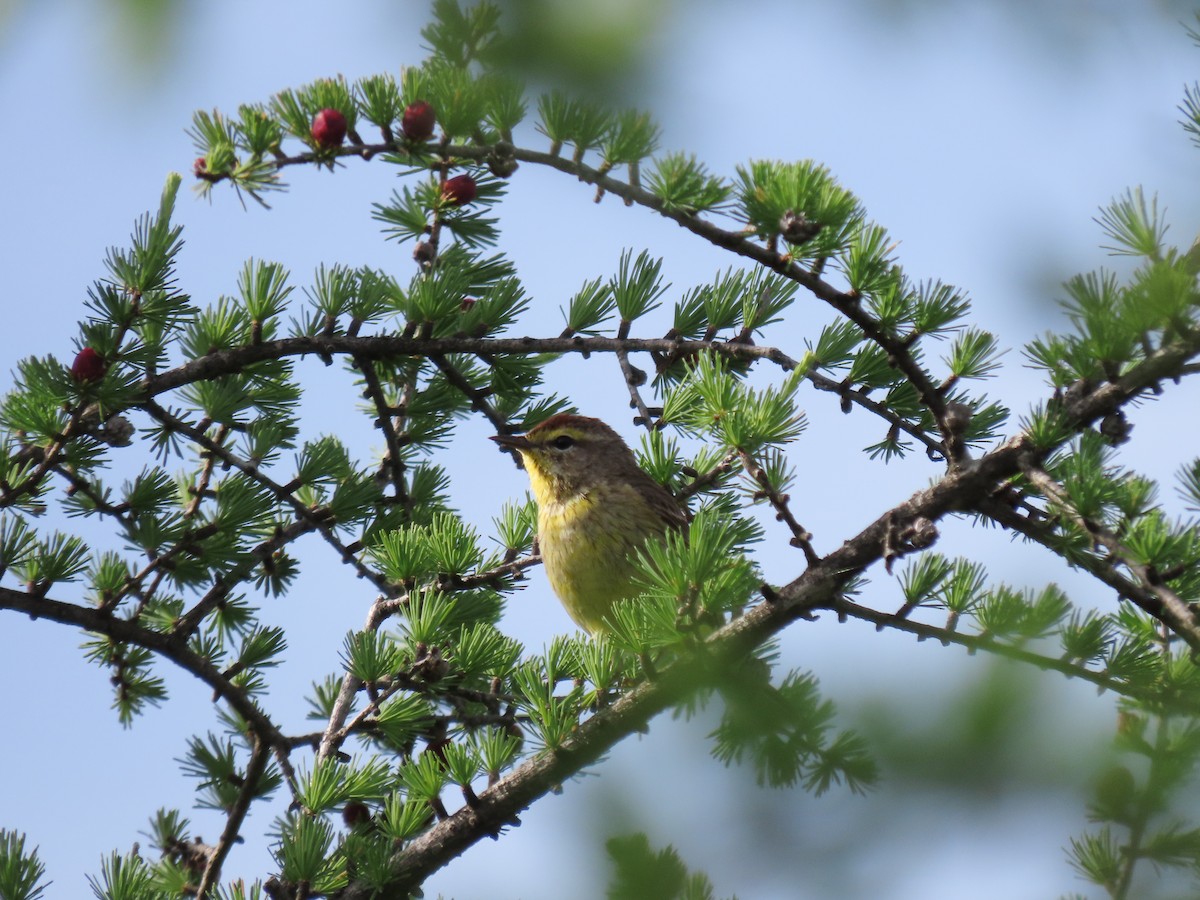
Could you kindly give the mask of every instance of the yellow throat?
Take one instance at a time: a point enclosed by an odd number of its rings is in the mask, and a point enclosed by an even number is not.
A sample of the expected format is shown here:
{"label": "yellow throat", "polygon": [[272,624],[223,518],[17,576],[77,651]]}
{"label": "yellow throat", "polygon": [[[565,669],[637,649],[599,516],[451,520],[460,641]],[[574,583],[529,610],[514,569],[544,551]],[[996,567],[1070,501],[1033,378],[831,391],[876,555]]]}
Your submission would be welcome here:
{"label": "yellow throat", "polygon": [[501,446],[519,452],[530,479],[531,488],[538,507],[538,541],[549,582],[573,620],[588,632],[602,631],[615,603],[639,593],[634,577],[636,553],[647,539],[686,528],[686,517],[674,497],[640,468],[631,450],[614,430],[598,419],[559,413],[522,435],[492,437]]}

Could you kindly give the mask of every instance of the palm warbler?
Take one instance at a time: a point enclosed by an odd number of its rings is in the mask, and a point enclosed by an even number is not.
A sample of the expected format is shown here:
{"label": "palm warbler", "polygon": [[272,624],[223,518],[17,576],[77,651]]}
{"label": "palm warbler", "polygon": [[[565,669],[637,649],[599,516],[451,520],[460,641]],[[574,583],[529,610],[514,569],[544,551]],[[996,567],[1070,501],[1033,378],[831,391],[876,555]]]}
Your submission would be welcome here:
{"label": "palm warbler", "polygon": [[538,539],[542,558],[551,586],[574,621],[591,634],[603,629],[614,603],[637,593],[633,580],[636,552],[648,538],[687,528],[687,521],[677,500],[639,467],[631,450],[614,430],[598,419],[559,413],[522,435],[492,437],[500,446],[518,451],[527,470],[538,509]]}

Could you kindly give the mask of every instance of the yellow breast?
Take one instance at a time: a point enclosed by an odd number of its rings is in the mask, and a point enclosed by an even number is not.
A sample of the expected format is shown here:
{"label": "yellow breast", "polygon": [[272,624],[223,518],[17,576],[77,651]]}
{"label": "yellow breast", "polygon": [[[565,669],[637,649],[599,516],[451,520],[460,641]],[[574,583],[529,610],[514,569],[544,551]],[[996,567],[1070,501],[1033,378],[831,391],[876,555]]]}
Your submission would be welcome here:
{"label": "yellow breast", "polygon": [[539,505],[538,532],[544,567],[552,587],[575,622],[590,633],[603,629],[603,619],[610,614],[613,603],[637,594],[634,577],[636,553],[648,537],[663,530],[663,524],[655,517],[646,515],[635,497],[620,496],[623,491],[605,488],[605,496],[599,498],[594,491],[559,502],[549,502]]}

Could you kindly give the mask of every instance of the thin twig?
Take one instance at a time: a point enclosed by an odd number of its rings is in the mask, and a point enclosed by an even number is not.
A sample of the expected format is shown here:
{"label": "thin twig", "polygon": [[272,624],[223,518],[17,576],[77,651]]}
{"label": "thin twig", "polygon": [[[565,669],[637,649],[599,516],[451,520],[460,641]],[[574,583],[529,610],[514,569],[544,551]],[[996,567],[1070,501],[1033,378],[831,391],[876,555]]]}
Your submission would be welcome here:
{"label": "thin twig", "polygon": [[[348,671],[343,677],[342,683],[317,749],[316,762],[324,761],[337,751],[345,736],[342,732],[345,723],[350,714],[356,694],[363,687],[363,682]],[[378,608],[386,599],[385,594],[376,598],[368,612],[364,630],[374,630],[378,628]]]}
{"label": "thin twig", "polygon": [[[344,563],[352,567],[358,576],[367,579],[383,592],[391,590],[385,577],[363,564],[335,534],[327,510],[313,510],[282,485],[267,476],[254,464],[238,457],[226,448],[215,444],[206,434],[175,416],[152,400],[145,402],[144,407],[151,415],[173,431],[183,434],[270,492],[280,503],[291,507],[298,520],[306,522],[332,546]],[[176,630],[182,634],[190,634],[211,608],[211,605],[198,604],[178,619]]]}
{"label": "thin twig", "polygon": [[739,459],[737,451],[730,451],[721,460],[704,472],[695,474],[692,480],[682,487],[676,494],[677,499],[681,500],[708,489],[718,482],[734,468]]}
{"label": "thin twig", "polygon": [[753,456],[743,451],[738,452],[746,474],[760,486],[762,495],[775,511],[777,519],[787,525],[792,534],[790,545],[802,549],[809,567],[816,565],[820,560],[811,543],[812,536],[795,518],[789,506],[790,495],[780,493],[771,481],[768,474]]}
{"label": "thin twig", "polygon": [[[642,397],[639,389],[646,380],[646,373],[631,365],[626,350],[619,350],[615,353],[627,388],[630,395],[630,406],[636,410],[635,424],[640,425],[652,432],[656,426],[655,419]],[[628,340],[631,323],[623,319],[620,323],[617,336],[618,340]]]}
{"label": "thin twig", "polygon": [[503,433],[503,429],[507,424],[507,419],[495,409],[487,399],[490,394],[489,390],[477,388],[469,382],[463,374],[440,353],[432,353],[427,356],[444,375],[449,383],[460,390],[469,400],[473,409],[483,414],[498,432]]}
{"label": "thin twig", "polygon": [[1153,616],[1166,624],[1190,646],[1194,652],[1200,653],[1200,625],[1191,607],[1175,592],[1162,583],[1162,579],[1146,565],[1115,535],[1097,523],[1079,514],[1066,491],[1042,468],[1026,458],[1022,463],[1022,471],[1032,484],[1060,510],[1071,518],[1096,544],[1105,548],[1113,559],[1117,560],[1136,577],[1136,590],[1126,595]]}
{"label": "thin twig", "polygon": [[35,496],[42,482],[49,472],[59,467],[61,454],[70,440],[79,434],[81,421],[88,404],[84,402],[74,409],[61,433],[55,436],[45,448],[26,447],[17,451],[17,456],[27,452],[32,453],[36,463],[31,471],[14,485],[6,485],[0,489],[0,508],[13,506],[27,495]]}
{"label": "thin twig", "polygon": [[389,408],[378,374],[372,361],[363,359],[355,358],[354,362],[363,376],[367,397],[374,404],[376,412],[376,425],[382,431],[387,449],[386,463],[388,476],[396,498],[406,510],[411,511],[411,501],[407,490],[402,459],[402,439],[397,430],[395,411]]}
{"label": "thin twig", "polygon": [[278,529],[272,537],[261,542],[249,552],[247,559],[222,573],[205,595],[198,600],[191,610],[184,613],[184,617],[198,622],[229,595],[235,585],[248,578],[255,566],[268,565],[275,553],[302,536],[315,530],[317,524],[308,520],[296,520],[286,527]]}
{"label": "thin twig", "polygon": [[244,777],[244,783],[233,806],[229,811],[225,827],[215,850],[208,862],[196,892],[196,900],[204,900],[219,878],[224,861],[239,838],[240,829],[254,797],[265,769],[270,750],[269,746],[264,742],[256,738]]}
{"label": "thin twig", "polygon": [[[508,581],[521,577],[524,570],[540,564],[542,560],[540,554],[533,554],[505,562],[490,569],[465,575],[443,577],[425,587],[437,591],[450,592],[485,587],[503,588]],[[373,629],[378,627],[388,618],[407,607],[409,600],[409,594],[377,600],[368,619],[368,627]]]}
{"label": "thin twig", "polygon": [[869,411],[921,443],[926,449],[927,453],[942,454],[946,451],[942,443],[931,437],[927,432],[893,411],[884,404],[873,400],[862,391],[848,389],[845,383],[823,375],[810,369],[804,376],[816,389],[835,394],[843,400]]}
{"label": "thin twig", "polygon": [[[183,517],[188,520],[195,515],[209,486],[216,461],[216,455],[207,452],[200,455],[203,461],[198,484],[192,489],[193,497],[183,511]],[[223,446],[230,430],[226,424],[220,424],[212,441],[218,446]]]}
{"label": "thin twig", "polygon": [[[1058,656],[1049,656],[1032,652],[1024,648],[1004,643],[988,635],[963,633],[952,629],[931,625],[892,613],[884,612],[856,604],[840,596],[828,607],[841,616],[872,623],[879,629],[885,628],[912,634],[919,640],[936,640],[944,645],[954,644],[975,652],[983,651],[1092,683],[1102,690],[1111,691],[1119,695],[1159,704],[1165,702],[1162,694],[1146,690],[1131,682],[1120,680],[1103,672],[1096,671]],[[1200,703],[1187,694],[1179,693],[1168,701],[1173,707],[1193,715],[1200,715]]]}
{"label": "thin twig", "polygon": [[137,622],[103,613],[98,610],[10,589],[0,586],[0,607],[28,614],[33,619],[41,618],[78,627],[122,643],[127,643],[153,651],[190,672],[212,689],[215,697],[224,699],[253,731],[273,746],[287,748],[287,742],[275,724],[254,702],[244,690],[230,681],[205,657],[197,653],[179,636],[150,629]]}

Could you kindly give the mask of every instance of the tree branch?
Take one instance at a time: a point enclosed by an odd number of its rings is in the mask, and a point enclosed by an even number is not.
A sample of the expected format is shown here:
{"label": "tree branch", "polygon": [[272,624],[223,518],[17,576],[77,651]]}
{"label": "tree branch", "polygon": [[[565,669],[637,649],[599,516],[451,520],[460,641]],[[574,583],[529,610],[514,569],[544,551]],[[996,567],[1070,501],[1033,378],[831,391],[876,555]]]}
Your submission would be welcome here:
{"label": "tree branch", "polygon": [[[483,836],[495,833],[530,803],[601,757],[622,737],[645,726],[653,716],[675,703],[702,681],[705,663],[719,668],[722,662],[740,659],[791,623],[821,608],[838,609],[843,586],[883,558],[897,522],[926,518],[934,522],[953,511],[972,508],[989,497],[998,485],[1019,472],[1023,459],[1036,452],[1027,434],[1017,434],[978,460],[950,470],[940,480],[884,514],[780,590],[767,602],[760,603],[710,636],[704,643],[704,657],[683,659],[663,669],[653,681],[642,683],[581,725],[561,747],[532,758],[479,795],[478,804],[460,809],[400,850],[392,860],[397,877],[394,896],[400,897]],[[1177,347],[1161,350],[1118,380],[1066,402],[1063,411],[1077,429],[1117,408],[1184,362],[1195,349]],[[355,881],[339,896],[344,900],[366,900],[374,888]],[[901,623],[888,618],[886,624],[899,628]]]}
{"label": "tree branch", "polygon": [[[1038,490],[1067,515],[1099,545],[1103,546],[1135,576],[1136,580],[1125,577],[1104,561],[1093,556],[1077,557],[1073,561],[1151,615],[1165,624],[1196,652],[1200,652],[1200,624],[1189,605],[1173,591],[1152,576],[1149,567],[1137,561],[1136,556],[1112,533],[1079,515],[1075,510],[1068,495],[1043,469],[1027,460],[1022,460],[1021,469]],[[1021,516],[1001,502],[993,500],[979,505],[979,509],[1000,523],[1029,536],[1056,552],[1056,535],[1050,527]]]}
{"label": "tree branch", "polygon": [[790,542],[791,546],[800,548],[804,553],[807,564],[811,566],[818,563],[819,559],[811,543],[812,535],[796,519],[789,506],[789,495],[781,493],[771,481],[767,473],[754,457],[742,450],[739,454],[746,474],[761,488],[761,494],[775,511],[777,519],[787,525],[792,535]]}
{"label": "tree branch", "polygon": [[448,382],[463,393],[469,399],[472,409],[483,414],[497,431],[502,433],[507,423],[506,418],[498,412],[487,399],[487,392],[472,385],[460,371],[447,360],[443,353],[431,353],[427,356],[443,374]]}
{"label": "tree branch", "polygon": [[[856,294],[838,290],[814,272],[774,249],[774,240],[761,245],[743,230],[726,230],[695,213],[668,206],[661,198],[633,183],[621,181],[608,174],[608,170],[590,167],[577,158],[565,158],[557,154],[511,146],[512,159],[558,170],[597,187],[597,200],[607,192],[622,198],[627,205],[637,204],[669,219],[716,246],[752,260],[799,284],[858,326],[867,338],[881,347],[887,354],[889,360],[916,388],[920,400],[930,411],[942,435],[942,454],[954,464],[965,458],[961,443],[954,439],[953,430],[947,426],[945,399],[929,375],[911,353],[911,341],[887,333],[862,306]],[[464,144],[442,147],[440,158],[429,162],[430,169],[444,169],[446,157],[484,161],[497,151],[497,146],[485,144]],[[358,156],[367,161],[380,153],[408,153],[402,143],[394,140],[381,144],[344,148],[337,156]],[[327,155],[319,158],[311,152],[276,159],[275,168],[326,161]],[[205,174],[205,181],[216,182],[227,176]],[[507,154],[511,147],[505,142],[503,149]]]}
{"label": "tree branch", "polygon": [[140,646],[153,651],[175,663],[210,687],[216,697],[223,698],[267,745],[286,751],[289,745],[286,739],[266,714],[239,688],[230,681],[206,658],[196,653],[177,635],[154,631],[134,622],[68,603],[0,587],[0,608],[27,613],[31,619],[43,619],[76,626],[90,632],[106,636],[116,641]]}
{"label": "tree branch", "polygon": [[[1151,703],[1161,704],[1165,701],[1162,694],[1143,690],[1133,684],[1087,668],[1063,658],[1042,655],[1011,644],[1005,644],[988,635],[965,633],[912,620],[906,616],[875,610],[852,602],[840,595],[829,607],[841,617],[853,618],[872,623],[879,629],[887,628],[913,634],[919,641],[934,639],[945,645],[954,644],[967,648],[971,652],[983,651],[1032,665],[1043,670],[1053,671],[1094,684],[1100,689]],[[1172,709],[1192,715],[1200,715],[1200,701],[1187,694],[1181,693],[1168,699]]]}
{"label": "tree branch", "polygon": [[[146,400],[143,405],[147,412],[171,430],[184,435],[227,464],[239,470],[253,481],[266,488],[280,503],[291,507],[297,518],[319,533],[338,553],[342,561],[354,568],[359,577],[368,579],[380,590],[386,593],[392,590],[385,578],[362,563],[333,532],[330,518],[323,513],[327,510],[313,510],[296,498],[293,493],[261,472],[257,466],[236,456],[226,448],[217,444],[201,430],[178,418],[152,400]],[[210,591],[205,599],[179,618],[175,629],[184,636],[192,633],[215,603],[225,592]]]}
{"label": "tree branch", "polygon": [[210,857],[196,892],[196,900],[205,900],[219,878],[223,864],[233,846],[239,839],[240,828],[247,814],[260,780],[265,771],[270,749],[264,741],[256,739],[245,774],[245,782],[233,807],[229,812],[226,825],[214,853]]}
{"label": "tree branch", "polygon": [[406,509],[410,510],[411,504],[404,475],[404,469],[401,457],[402,449],[402,441],[394,420],[398,415],[388,406],[379,377],[372,362],[368,360],[355,358],[354,363],[362,374],[366,387],[365,394],[373,403],[377,412],[376,425],[383,433],[387,449],[386,463],[387,469],[386,474],[393,488],[396,500]]}

